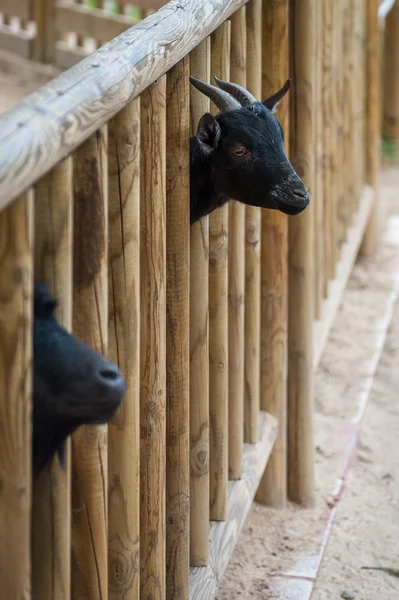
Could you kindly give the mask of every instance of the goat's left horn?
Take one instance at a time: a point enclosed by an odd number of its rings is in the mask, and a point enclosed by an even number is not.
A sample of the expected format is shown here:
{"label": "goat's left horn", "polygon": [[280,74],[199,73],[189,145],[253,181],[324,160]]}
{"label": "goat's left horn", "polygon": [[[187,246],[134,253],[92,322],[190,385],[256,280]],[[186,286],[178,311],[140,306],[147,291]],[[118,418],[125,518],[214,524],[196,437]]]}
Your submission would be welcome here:
{"label": "goat's left horn", "polygon": [[218,86],[223,90],[229,93],[240,102],[240,105],[248,107],[253,105],[257,100],[250,92],[243,87],[238,84],[228,82],[221,80],[214,76],[214,78]]}
{"label": "goat's left horn", "polygon": [[240,104],[229,94],[222,90],[217,88],[217,87],[197,79],[190,75],[190,81],[194,86],[211,100],[218,108],[222,112],[233,110],[240,108]]}

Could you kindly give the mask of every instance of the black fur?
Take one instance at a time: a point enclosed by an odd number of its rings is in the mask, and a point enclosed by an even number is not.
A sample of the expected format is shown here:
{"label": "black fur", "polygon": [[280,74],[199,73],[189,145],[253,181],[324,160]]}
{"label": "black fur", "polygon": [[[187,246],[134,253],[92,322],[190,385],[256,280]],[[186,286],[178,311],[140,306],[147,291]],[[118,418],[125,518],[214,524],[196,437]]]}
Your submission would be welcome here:
{"label": "black fur", "polygon": [[116,366],[68,333],[56,320],[54,312],[57,303],[49,294],[46,286],[36,284],[34,292],[34,335],[33,396],[33,473],[35,477],[58,450],[62,460],[64,440],[80,425],[105,423],[110,420],[120,404],[125,392],[125,384]]}
{"label": "black fur", "polygon": [[[259,102],[250,108],[245,107],[213,116],[208,113],[200,119],[197,134],[190,139],[190,176],[191,180],[190,201],[190,220],[192,224],[232,199],[254,206],[278,210],[291,215],[300,213],[309,204],[309,196],[303,183],[294,170],[285,153],[283,131],[273,112]],[[242,146],[249,152],[243,157],[234,156],[233,149]]]}

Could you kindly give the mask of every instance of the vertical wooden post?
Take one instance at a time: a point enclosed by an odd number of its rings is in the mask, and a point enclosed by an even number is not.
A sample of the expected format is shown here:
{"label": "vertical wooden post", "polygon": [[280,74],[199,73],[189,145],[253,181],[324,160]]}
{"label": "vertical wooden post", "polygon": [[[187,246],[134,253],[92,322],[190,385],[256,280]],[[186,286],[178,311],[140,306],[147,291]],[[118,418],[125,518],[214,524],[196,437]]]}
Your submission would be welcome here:
{"label": "vertical wooden post", "polygon": [[322,5],[323,55],[322,92],[323,129],[322,133],[323,155],[323,195],[324,201],[323,205],[324,211],[323,227],[324,249],[324,262],[323,295],[327,296],[328,281],[335,277],[335,257],[334,236],[335,228],[333,196],[332,157],[332,138],[333,134],[332,109],[333,63],[332,49],[333,39],[333,30],[332,7],[333,0],[325,0]]}
{"label": "vertical wooden post", "polygon": [[30,4],[31,16],[31,20],[36,23],[36,36],[32,44],[32,59],[38,61],[46,63],[53,63],[55,56],[55,49],[56,33],[54,25],[55,0],[33,0]]}
{"label": "vertical wooden post", "polygon": [[[288,263],[288,224],[286,215],[277,211],[264,210],[262,214],[261,281],[261,408],[276,417],[279,425],[279,432],[256,496],[257,500],[277,508],[283,508],[286,502],[287,454],[286,440],[287,406],[287,373]],[[288,34],[289,20],[289,0],[279,0],[275,2],[264,2],[262,21],[262,98],[266,98],[282,86],[288,76],[289,38]],[[279,109],[277,116],[286,134],[289,139],[288,122],[289,104],[286,98]]]}
{"label": "vertical wooden post", "polygon": [[[209,320],[209,294],[208,281],[209,259],[209,217],[206,216],[190,227],[190,565],[195,566],[206,566],[208,562],[209,495]],[[210,74],[210,36],[190,52],[190,73],[201,80],[209,82]],[[209,99],[191,85],[191,135],[195,135],[200,117],[209,110]]]}
{"label": "vertical wooden post", "polygon": [[166,408],[166,292],[165,288],[166,242],[165,224],[166,220],[165,168],[166,152],[166,76],[163,76],[143,92],[141,99],[141,177],[140,197],[141,217],[140,221],[141,241],[140,279],[141,284],[140,378],[141,382],[140,395],[140,542],[141,583],[141,598],[165,598],[166,573],[165,568],[165,532]]}
{"label": "vertical wooden post", "polygon": [[167,316],[166,349],[167,373],[166,488],[166,597],[172,600],[189,600],[189,514],[190,485],[189,462],[189,240],[190,212],[189,147],[187,142],[189,137],[189,59],[187,55],[168,72],[166,95],[167,110],[166,165],[166,211],[167,215],[166,254],[167,281],[166,292],[166,312]]}
{"label": "vertical wooden post", "polygon": [[[76,336],[102,354],[106,354],[108,321],[107,312],[108,300],[107,277],[108,206],[107,129],[102,127],[74,153],[74,250],[73,273],[74,288],[73,301],[73,331]],[[107,426],[86,426],[79,428],[72,439],[72,598],[94,600],[107,598],[107,491]]]}
{"label": "vertical wooden post", "polygon": [[[305,506],[312,506],[314,494],[313,411],[313,258],[313,207],[309,206],[304,212],[289,221],[289,333],[288,364],[288,495],[291,500]],[[314,104],[313,62],[315,58],[315,13],[313,0],[291,0],[291,70],[294,75],[293,89],[291,93],[290,138],[290,150],[294,166],[312,193],[314,182],[314,124],[316,108]]]}
{"label": "vertical wooden post", "polygon": [[366,8],[367,3],[362,0],[353,0],[353,22],[354,32],[353,36],[354,50],[354,83],[356,87],[356,92],[354,108],[354,125],[353,138],[355,158],[354,173],[355,199],[355,207],[356,209],[363,192],[364,180],[364,164],[365,160],[364,137],[364,128],[366,103],[365,86],[366,88],[365,77],[366,63],[365,59],[366,53],[365,48],[366,42],[365,38]]}
{"label": "vertical wooden post", "polygon": [[29,191],[13,201],[9,207],[0,212],[0,479],[1,483],[0,506],[0,586],[2,597],[9,599],[30,600],[30,535],[31,479],[32,466],[31,453],[32,325],[33,245],[33,193]]}
{"label": "vertical wooden post", "polygon": [[314,66],[314,75],[316,103],[317,110],[316,114],[315,133],[315,192],[313,198],[315,215],[314,216],[315,223],[314,232],[314,251],[315,287],[314,300],[315,304],[314,319],[319,319],[324,290],[324,238],[323,234],[324,220],[323,168],[323,123],[322,96],[322,78],[324,34],[322,16],[322,3],[315,3],[316,19],[316,38],[315,42],[316,46]]}
{"label": "vertical wooden post", "polygon": [[346,78],[344,88],[348,95],[345,127],[346,131],[346,145],[345,162],[347,174],[346,177],[347,191],[348,215],[347,227],[351,226],[356,208],[356,200],[355,177],[354,179],[356,157],[355,152],[355,107],[357,99],[356,77],[355,70],[355,0],[349,0],[348,11],[347,51]]}
{"label": "vertical wooden post", "polygon": [[[244,441],[248,443],[256,443],[259,439],[260,378],[260,260],[261,238],[261,208],[246,206],[245,211],[245,360],[244,387]],[[256,98],[261,99],[262,74],[261,69],[262,47],[262,0],[252,0],[246,6],[247,34],[247,88]]]}
{"label": "vertical wooden post", "polygon": [[383,133],[388,137],[392,139],[399,145],[399,4],[397,0],[386,18],[385,32],[384,65],[384,73],[385,71],[384,84],[383,113]]}
{"label": "vertical wooden post", "polygon": [[108,446],[109,501],[108,554],[109,600],[138,600],[140,591],[139,524],[139,500],[140,466],[139,446],[140,434],[140,283],[140,99],[136,98],[110,121],[108,150],[109,168],[109,264],[108,276],[109,299],[109,358],[119,366],[127,384],[127,393],[120,408],[109,425]]}
{"label": "vertical wooden post", "polygon": [[334,0],[333,5],[333,42],[332,46],[333,52],[333,95],[332,112],[331,116],[333,129],[332,142],[332,164],[333,174],[332,178],[333,188],[334,222],[335,231],[333,243],[334,245],[334,260],[336,264],[339,260],[343,225],[342,220],[343,170],[343,141],[342,132],[343,114],[344,110],[342,104],[342,55],[343,33],[343,0]]}
{"label": "vertical wooden post", "polygon": [[[70,546],[71,542],[70,481],[70,443],[68,439],[65,446],[66,468],[61,467],[57,456],[39,475],[33,489],[32,532],[32,599],[37,600],[48,598],[55,600],[70,600]],[[68,158],[59,164],[35,186],[35,280],[46,283],[59,302],[57,317],[62,325],[70,332],[72,325],[72,215],[73,199],[72,159]]]}
{"label": "vertical wooden post", "polygon": [[[228,469],[228,306],[228,206],[224,205],[210,215],[209,220],[209,382],[210,446],[210,517],[213,521],[226,519]],[[226,21],[211,35],[211,74],[225,80],[230,79],[230,21]],[[211,111],[217,113],[216,107],[212,104]]]}
{"label": "vertical wooden post", "polygon": [[366,183],[372,187],[374,191],[373,206],[360,250],[361,255],[370,256],[375,252],[379,238],[380,216],[380,209],[378,195],[378,174],[380,163],[380,95],[381,91],[380,70],[380,37],[378,19],[379,0],[367,0],[366,41],[366,127],[365,135],[366,151],[365,167]]}
{"label": "vertical wooden post", "polygon": [[[234,480],[240,479],[242,464],[243,440],[244,397],[244,314],[245,292],[245,206],[238,202],[230,202],[228,208],[229,229],[228,250],[228,353],[229,361],[228,402],[229,418],[228,441],[228,457],[229,479]],[[230,80],[246,87],[246,7],[244,6],[231,16],[231,39]]]}

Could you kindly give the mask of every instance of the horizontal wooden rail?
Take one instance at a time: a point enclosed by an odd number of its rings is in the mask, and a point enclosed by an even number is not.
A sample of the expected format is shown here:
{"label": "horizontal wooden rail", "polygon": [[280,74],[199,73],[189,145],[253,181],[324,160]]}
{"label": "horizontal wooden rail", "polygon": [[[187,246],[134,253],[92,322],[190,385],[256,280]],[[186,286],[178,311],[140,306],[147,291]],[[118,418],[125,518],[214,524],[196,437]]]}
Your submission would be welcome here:
{"label": "horizontal wooden rail", "polygon": [[136,21],[127,16],[118,14],[110,14],[98,9],[93,9],[81,4],[63,1],[56,4],[55,21],[58,31],[70,32],[75,32],[78,34],[91,37],[102,40],[114,38],[122,33],[132,26]]}
{"label": "horizontal wooden rail", "polygon": [[14,16],[27,20],[31,18],[31,5],[30,0],[1,0],[0,11],[3,15]]}
{"label": "horizontal wooden rail", "polygon": [[76,148],[158,78],[174,65],[220,25],[234,12],[245,4],[247,0],[173,0],[157,12],[105,45],[97,51],[26,98],[0,117],[0,210],[7,205],[23,191],[51,169],[57,162]]}

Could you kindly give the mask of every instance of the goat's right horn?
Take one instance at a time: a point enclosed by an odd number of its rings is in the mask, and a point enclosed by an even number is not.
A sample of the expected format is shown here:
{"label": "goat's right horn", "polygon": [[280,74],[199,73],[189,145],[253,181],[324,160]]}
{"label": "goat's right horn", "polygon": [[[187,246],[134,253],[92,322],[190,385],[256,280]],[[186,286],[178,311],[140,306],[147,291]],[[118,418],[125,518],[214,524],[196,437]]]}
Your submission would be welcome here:
{"label": "goat's right horn", "polygon": [[214,76],[214,78],[218,86],[223,90],[230,93],[231,95],[239,101],[242,106],[251,107],[257,100],[250,92],[240,85],[234,83],[221,80]]}
{"label": "goat's right horn", "polygon": [[211,100],[218,108],[221,112],[225,112],[233,110],[240,108],[240,104],[231,96],[226,92],[212,85],[197,79],[190,75],[190,81],[194,86]]}

